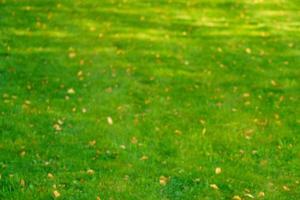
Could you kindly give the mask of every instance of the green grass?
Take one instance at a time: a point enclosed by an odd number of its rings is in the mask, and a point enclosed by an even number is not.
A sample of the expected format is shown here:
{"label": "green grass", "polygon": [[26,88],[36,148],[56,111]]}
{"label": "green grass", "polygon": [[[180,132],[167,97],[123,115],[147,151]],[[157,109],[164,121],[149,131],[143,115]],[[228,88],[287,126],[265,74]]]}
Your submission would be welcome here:
{"label": "green grass", "polygon": [[[0,200],[58,199],[117,200],[135,199],[204,200],[241,199],[294,200],[300,199],[300,13],[299,0],[122,0],[0,0]],[[221,168],[221,174],[215,174],[215,168]],[[55,198],[54,191],[60,192],[60,197]],[[213,190],[214,184],[219,188]]]}

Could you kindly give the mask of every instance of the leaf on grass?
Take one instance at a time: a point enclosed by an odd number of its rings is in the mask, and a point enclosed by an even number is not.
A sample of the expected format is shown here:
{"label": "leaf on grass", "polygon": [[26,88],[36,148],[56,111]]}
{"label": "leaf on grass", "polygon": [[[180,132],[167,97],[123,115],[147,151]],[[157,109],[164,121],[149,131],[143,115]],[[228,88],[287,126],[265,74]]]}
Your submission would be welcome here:
{"label": "leaf on grass", "polygon": [[67,91],[68,94],[75,94],[75,90],[73,88],[69,88]]}
{"label": "leaf on grass", "polygon": [[290,191],[290,188],[287,186],[285,185],[282,187],[284,191]]}
{"label": "leaf on grass", "polygon": [[222,169],[219,167],[218,166],[215,170],[215,174],[217,174],[217,175],[222,173]]}
{"label": "leaf on grass", "polygon": [[53,128],[58,132],[62,130],[61,126],[60,125],[56,123],[56,124],[53,125]]}
{"label": "leaf on grass", "polygon": [[96,172],[94,170],[90,169],[88,169],[87,172],[88,175],[92,175]]}
{"label": "leaf on grass", "polygon": [[52,173],[48,173],[47,176],[49,179],[53,179],[54,177]]}
{"label": "leaf on grass", "polygon": [[252,199],[256,198],[251,194],[247,193],[243,195],[247,197],[248,197]]}
{"label": "leaf on grass", "polygon": [[22,179],[20,180],[20,184],[23,188],[25,186],[25,182],[24,179]]}
{"label": "leaf on grass", "polygon": [[242,198],[240,196],[236,195],[231,199],[236,200],[242,200]]}
{"label": "leaf on grass", "polygon": [[174,131],[176,135],[182,135],[182,131],[178,130],[176,130]]}
{"label": "leaf on grass", "polygon": [[133,144],[137,144],[138,142],[137,138],[136,137],[132,137],[131,140],[132,145]]}
{"label": "leaf on grass", "polygon": [[168,180],[168,178],[164,176],[160,176],[160,177],[159,181],[160,185],[165,186],[167,184]]}
{"label": "leaf on grass", "polygon": [[91,140],[93,141],[89,141],[89,146],[94,146],[96,144],[96,140]]}
{"label": "leaf on grass", "polygon": [[74,51],[70,51],[72,52],[69,52],[68,56],[70,57],[68,58],[72,58],[71,59],[76,57],[76,53]]}
{"label": "leaf on grass", "polygon": [[61,194],[56,190],[54,190],[53,193],[54,198],[57,198],[61,196]]}
{"label": "leaf on grass", "polygon": [[147,155],[146,157],[145,155],[141,157],[140,160],[144,161],[149,159]]}
{"label": "leaf on grass", "polygon": [[26,155],[25,149],[24,151],[23,149],[20,153],[20,156],[23,157]]}
{"label": "leaf on grass", "polygon": [[107,117],[107,121],[109,125],[113,125],[113,121],[111,117]]}
{"label": "leaf on grass", "polygon": [[258,195],[258,197],[263,198],[261,197],[265,197],[265,193],[263,192],[259,192]]}
{"label": "leaf on grass", "polygon": [[210,184],[210,188],[215,189],[213,190],[218,190],[220,188],[215,184]]}
{"label": "leaf on grass", "polygon": [[244,92],[243,97],[247,98],[250,97],[250,93],[245,93]]}
{"label": "leaf on grass", "polygon": [[252,50],[250,48],[246,48],[245,50],[247,54],[251,54]]}
{"label": "leaf on grass", "polygon": [[271,85],[273,86],[277,86],[277,82],[275,80],[271,80]]}

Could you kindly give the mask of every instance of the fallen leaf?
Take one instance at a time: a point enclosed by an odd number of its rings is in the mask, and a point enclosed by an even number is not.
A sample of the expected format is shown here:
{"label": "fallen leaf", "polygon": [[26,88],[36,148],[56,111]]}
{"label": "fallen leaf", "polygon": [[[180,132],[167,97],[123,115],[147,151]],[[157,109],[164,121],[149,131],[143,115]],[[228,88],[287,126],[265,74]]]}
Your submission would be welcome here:
{"label": "fallen leaf", "polygon": [[261,197],[265,197],[265,193],[263,192],[259,192],[258,195],[258,197],[263,198]]}
{"label": "fallen leaf", "polygon": [[215,172],[217,175],[222,173],[222,169],[219,167],[218,166],[215,170]]}
{"label": "fallen leaf", "polygon": [[107,121],[109,125],[113,125],[113,121],[111,117],[107,117]]}
{"label": "fallen leaf", "polygon": [[244,92],[243,97],[248,98],[246,97],[250,97],[250,93],[245,93]]}
{"label": "fallen leaf", "polygon": [[94,170],[90,169],[88,169],[87,172],[88,175],[92,175],[96,172]]}
{"label": "fallen leaf", "polygon": [[210,187],[215,190],[218,190],[219,189],[217,185],[215,184],[210,184]]}
{"label": "fallen leaf", "polygon": [[160,176],[160,177],[159,181],[160,185],[165,186],[167,184],[168,180],[168,178],[164,176]]}
{"label": "fallen leaf", "polygon": [[271,85],[273,86],[277,86],[277,84],[275,80],[271,80]]}
{"label": "fallen leaf", "polygon": [[256,198],[251,194],[247,193],[243,195],[247,197],[248,197],[252,199]]}
{"label": "fallen leaf", "polygon": [[288,186],[284,185],[283,188],[283,190],[288,191],[290,191],[290,188]]}
{"label": "fallen leaf", "polygon": [[146,155],[143,156],[139,159],[141,160],[145,161],[143,160],[148,160],[148,156],[144,156]]}
{"label": "fallen leaf", "polygon": [[251,54],[251,52],[252,52],[250,48],[247,48],[245,49],[246,53]]}
{"label": "fallen leaf", "polygon": [[79,77],[83,76],[83,72],[80,70],[79,72],[78,70],[77,76]]}
{"label": "fallen leaf", "polygon": [[240,196],[236,195],[231,199],[236,200],[242,200],[242,198]]}
{"label": "fallen leaf", "polygon": [[26,153],[23,149],[23,151],[21,151],[20,156],[23,157],[24,157]]}
{"label": "fallen leaf", "polygon": [[53,193],[54,198],[56,198],[60,197],[61,194],[56,190],[54,190]]}
{"label": "fallen leaf", "polygon": [[68,56],[70,57],[68,58],[75,58],[76,57],[76,53],[74,52],[69,52]]}
{"label": "fallen leaf", "polygon": [[49,179],[53,179],[54,178],[53,174],[49,173],[48,172],[47,176]]}
{"label": "fallen leaf", "polygon": [[132,137],[131,142],[133,144],[137,144],[138,141],[136,137]]}
{"label": "fallen leaf", "polygon": [[176,130],[174,131],[176,135],[182,135],[182,131],[178,130]]}
{"label": "fallen leaf", "polygon": [[93,141],[89,141],[89,145],[92,146],[94,146],[96,144],[96,140],[91,140]]}
{"label": "fallen leaf", "polygon": [[60,125],[58,124],[54,124],[53,127],[56,131],[61,131],[62,129]]}
{"label": "fallen leaf", "polygon": [[69,94],[75,94],[75,90],[73,88],[69,88],[67,92]]}
{"label": "fallen leaf", "polygon": [[25,182],[24,179],[22,179],[20,180],[20,184],[23,188],[25,186]]}
{"label": "fallen leaf", "polygon": [[206,128],[203,128],[202,133],[202,135],[205,135],[206,131]]}

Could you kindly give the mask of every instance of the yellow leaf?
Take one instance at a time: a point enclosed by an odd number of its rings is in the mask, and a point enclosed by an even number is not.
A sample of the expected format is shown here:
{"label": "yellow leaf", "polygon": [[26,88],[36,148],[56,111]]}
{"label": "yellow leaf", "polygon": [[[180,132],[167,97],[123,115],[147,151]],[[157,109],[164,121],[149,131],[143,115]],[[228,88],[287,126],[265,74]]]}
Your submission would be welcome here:
{"label": "yellow leaf", "polygon": [[107,117],[107,121],[109,125],[113,125],[113,121],[111,117]]}
{"label": "yellow leaf", "polygon": [[159,181],[160,185],[165,186],[167,184],[168,180],[168,178],[164,176],[160,176],[160,177]]}
{"label": "yellow leaf", "polygon": [[219,167],[218,166],[215,170],[215,172],[217,175],[222,173],[222,169]]}
{"label": "yellow leaf", "polygon": [[54,198],[56,198],[60,197],[61,194],[56,190],[54,190],[53,193]]}
{"label": "yellow leaf", "polygon": [[217,185],[215,184],[210,184],[210,187],[215,190],[218,190],[219,189]]}
{"label": "yellow leaf", "polygon": [[53,179],[54,178],[53,174],[49,173],[48,172],[47,176],[49,179]]}
{"label": "yellow leaf", "polygon": [[233,197],[233,200],[242,200],[242,198],[240,196],[236,195]]}

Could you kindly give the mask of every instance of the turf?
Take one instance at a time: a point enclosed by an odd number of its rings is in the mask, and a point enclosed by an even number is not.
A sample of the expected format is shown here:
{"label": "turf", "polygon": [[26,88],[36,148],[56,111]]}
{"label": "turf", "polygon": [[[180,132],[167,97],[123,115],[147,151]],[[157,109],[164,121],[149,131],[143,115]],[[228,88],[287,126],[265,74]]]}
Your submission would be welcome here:
{"label": "turf", "polygon": [[216,200],[235,199],[300,200],[300,103],[300,5],[298,0],[122,0],[0,0],[0,195],[0,199],[7,200],[55,199],[76,200],[82,199],[93,200],[160,199],[167,200]]}

